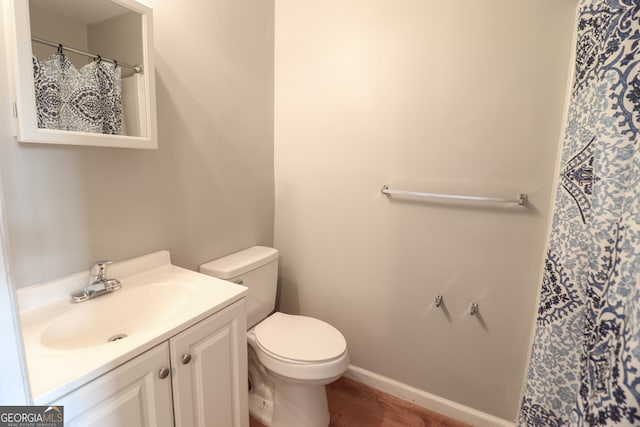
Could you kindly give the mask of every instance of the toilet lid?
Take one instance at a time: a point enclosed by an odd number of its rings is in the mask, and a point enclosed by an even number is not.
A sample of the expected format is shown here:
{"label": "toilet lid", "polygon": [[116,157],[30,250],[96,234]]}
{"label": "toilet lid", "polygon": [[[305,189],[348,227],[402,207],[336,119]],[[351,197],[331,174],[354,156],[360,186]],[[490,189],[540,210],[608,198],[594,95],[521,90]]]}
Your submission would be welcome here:
{"label": "toilet lid", "polygon": [[346,340],[338,330],[329,324],[318,319],[304,316],[292,315],[277,312],[255,326],[256,339],[261,347],[279,357],[302,362],[319,362],[334,359],[342,355],[346,350]]}

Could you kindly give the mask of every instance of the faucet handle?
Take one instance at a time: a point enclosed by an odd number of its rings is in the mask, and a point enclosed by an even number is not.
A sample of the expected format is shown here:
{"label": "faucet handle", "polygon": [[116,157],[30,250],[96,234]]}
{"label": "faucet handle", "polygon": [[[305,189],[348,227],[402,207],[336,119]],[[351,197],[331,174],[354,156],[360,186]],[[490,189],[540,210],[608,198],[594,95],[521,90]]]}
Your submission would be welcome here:
{"label": "faucet handle", "polygon": [[94,264],[90,270],[89,275],[89,285],[90,285],[98,281],[102,281],[106,280],[107,276],[107,265],[114,263],[110,260],[105,260],[103,261],[99,261]]}

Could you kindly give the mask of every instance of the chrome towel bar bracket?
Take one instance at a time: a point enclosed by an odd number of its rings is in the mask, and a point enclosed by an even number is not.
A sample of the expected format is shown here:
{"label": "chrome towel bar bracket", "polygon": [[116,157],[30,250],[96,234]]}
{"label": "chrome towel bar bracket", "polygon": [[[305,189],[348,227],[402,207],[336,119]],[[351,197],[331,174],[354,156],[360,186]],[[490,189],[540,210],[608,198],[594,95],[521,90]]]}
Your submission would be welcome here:
{"label": "chrome towel bar bracket", "polygon": [[528,202],[528,194],[520,194],[517,199],[508,199],[488,197],[463,195],[432,193],[398,190],[389,189],[388,185],[383,185],[380,191],[382,194],[391,195],[399,195],[421,197],[429,198],[448,199],[485,202],[490,202],[512,204],[516,204],[522,206],[526,206]]}

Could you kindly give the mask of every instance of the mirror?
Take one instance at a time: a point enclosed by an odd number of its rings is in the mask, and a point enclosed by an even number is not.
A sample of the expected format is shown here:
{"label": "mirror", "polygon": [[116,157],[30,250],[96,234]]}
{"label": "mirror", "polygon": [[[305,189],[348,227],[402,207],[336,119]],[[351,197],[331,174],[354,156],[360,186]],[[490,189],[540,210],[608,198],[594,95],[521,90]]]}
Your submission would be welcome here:
{"label": "mirror", "polygon": [[23,142],[156,149],[157,145],[155,90],[152,38],[152,9],[134,0],[3,0],[5,7],[5,24],[14,90],[14,112],[17,140]]}

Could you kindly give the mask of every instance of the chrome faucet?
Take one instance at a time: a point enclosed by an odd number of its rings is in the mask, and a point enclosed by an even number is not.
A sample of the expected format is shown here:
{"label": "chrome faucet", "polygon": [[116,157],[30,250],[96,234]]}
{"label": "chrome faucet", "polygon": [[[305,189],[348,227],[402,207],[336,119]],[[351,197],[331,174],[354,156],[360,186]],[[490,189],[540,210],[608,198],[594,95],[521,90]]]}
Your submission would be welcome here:
{"label": "chrome faucet", "polygon": [[89,272],[88,285],[84,288],[72,293],[71,298],[71,303],[77,303],[86,301],[107,293],[109,293],[121,289],[122,285],[118,279],[107,279],[107,266],[113,262],[111,261],[99,261],[94,264]]}

